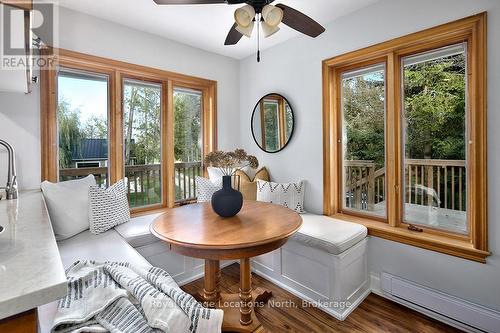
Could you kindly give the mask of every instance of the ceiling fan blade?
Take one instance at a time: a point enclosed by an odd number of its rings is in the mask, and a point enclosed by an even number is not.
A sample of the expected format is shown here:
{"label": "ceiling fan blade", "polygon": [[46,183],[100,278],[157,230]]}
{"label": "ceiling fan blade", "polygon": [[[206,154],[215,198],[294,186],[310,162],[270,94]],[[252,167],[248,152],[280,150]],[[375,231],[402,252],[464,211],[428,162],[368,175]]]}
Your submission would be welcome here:
{"label": "ceiling fan blade", "polygon": [[294,29],[311,37],[317,37],[325,31],[325,28],[311,18],[295,9],[282,4],[275,5],[283,10],[283,18],[282,22],[288,26]]}
{"label": "ceiling fan blade", "polygon": [[233,45],[237,44],[242,37],[243,35],[239,32],[236,29],[237,25],[238,24],[234,23],[227,36],[225,41],[224,45]]}
{"label": "ceiling fan blade", "polygon": [[232,4],[237,4],[244,3],[247,1],[245,0],[153,0],[156,4],[161,5],[188,5],[209,4],[225,4],[223,3]]}

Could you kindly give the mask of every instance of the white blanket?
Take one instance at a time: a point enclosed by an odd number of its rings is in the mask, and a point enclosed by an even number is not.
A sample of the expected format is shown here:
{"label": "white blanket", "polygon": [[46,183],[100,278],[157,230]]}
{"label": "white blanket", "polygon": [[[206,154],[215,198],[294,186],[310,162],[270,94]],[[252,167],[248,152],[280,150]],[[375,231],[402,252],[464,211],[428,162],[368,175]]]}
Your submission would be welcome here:
{"label": "white blanket", "polygon": [[184,332],[201,333],[221,332],[223,310],[208,309],[203,307],[190,295],[181,290],[169,274],[160,268],[150,267],[146,268],[130,267],[128,263],[97,263],[93,261],[78,261],[67,270],[68,286],[68,295],[59,301],[58,309],[51,332],[108,332],[117,333],[142,333],[157,332],[180,333]]}

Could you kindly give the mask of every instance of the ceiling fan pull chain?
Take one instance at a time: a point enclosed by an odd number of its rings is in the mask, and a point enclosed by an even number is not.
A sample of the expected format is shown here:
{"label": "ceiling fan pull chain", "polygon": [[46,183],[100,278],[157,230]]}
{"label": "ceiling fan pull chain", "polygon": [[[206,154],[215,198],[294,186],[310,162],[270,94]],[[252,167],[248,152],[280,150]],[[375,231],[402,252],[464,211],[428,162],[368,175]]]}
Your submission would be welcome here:
{"label": "ceiling fan pull chain", "polygon": [[258,14],[257,17],[257,37],[258,35],[257,42],[257,62],[260,62],[260,28],[261,14]]}

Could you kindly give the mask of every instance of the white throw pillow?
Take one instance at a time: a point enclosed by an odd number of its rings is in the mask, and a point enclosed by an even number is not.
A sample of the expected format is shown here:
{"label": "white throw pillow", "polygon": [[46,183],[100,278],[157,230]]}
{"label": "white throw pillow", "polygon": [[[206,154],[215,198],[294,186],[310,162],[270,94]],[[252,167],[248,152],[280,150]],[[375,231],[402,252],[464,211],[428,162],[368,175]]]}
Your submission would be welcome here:
{"label": "white throw pillow", "polygon": [[56,183],[46,181],[42,182],[41,186],[51,221],[55,236],[58,241],[66,239],[88,229],[89,229],[89,196],[88,198],[89,187],[97,185],[93,174],[81,179],[73,180]]}
{"label": "white throw pillow", "polygon": [[208,179],[200,176],[196,176],[195,180],[196,186],[196,190],[197,202],[210,202],[213,194],[222,188],[222,179],[215,183]]}
{"label": "white throw pillow", "polygon": [[279,183],[269,182],[261,180],[257,180],[257,201],[260,201],[278,204],[294,210],[298,213],[304,213],[303,203],[304,199],[305,182],[301,181],[297,183]]}
{"label": "white throw pillow", "polygon": [[[207,170],[210,182],[215,183],[215,184],[222,183],[222,178],[224,175],[224,174],[221,169],[220,169],[216,167],[208,167]],[[227,171],[233,172],[236,171],[234,170],[236,169],[232,168]]]}
{"label": "white throw pillow", "polygon": [[102,233],[116,226],[130,221],[130,210],[127,195],[126,181],[122,179],[106,189],[103,189],[97,186],[91,186],[88,191],[89,203],[89,209],[90,231],[95,234]]}

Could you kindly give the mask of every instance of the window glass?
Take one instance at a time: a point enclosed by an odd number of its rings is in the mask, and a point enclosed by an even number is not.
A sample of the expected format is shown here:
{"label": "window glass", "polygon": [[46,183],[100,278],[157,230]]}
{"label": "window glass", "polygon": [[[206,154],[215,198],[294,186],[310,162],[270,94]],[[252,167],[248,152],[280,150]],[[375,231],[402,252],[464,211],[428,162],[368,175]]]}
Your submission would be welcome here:
{"label": "window glass", "polygon": [[154,84],[131,80],[124,80],[123,98],[124,144],[125,175],[128,180],[127,190],[131,207],[138,207],[161,203],[162,199],[161,154],[161,100],[162,88],[160,84]]}
{"label": "window glass", "polygon": [[462,233],[467,233],[466,212],[466,190],[467,186],[466,167],[466,79],[467,75],[466,60],[466,49],[464,43],[403,58],[403,96],[404,108],[403,121],[405,126],[404,137],[404,174],[405,188],[404,221],[413,224],[419,224],[435,228]]}
{"label": "window glass", "polygon": [[285,120],[286,134],[286,138],[285,142],[287,142],[289,141],[293,130],[294,122],[293,113],[291,108],[287,102],[285,102]]}
{"label": "window glass", "polygon": [[385,177],[385,70],[384,65],[378,65],[369,68],[365,68],[343,73],[341,90],[343,147],[342,169],[343,173],[342,178],[343,208],[379,216],[386,216]]}
{"label": "window glass", "polygon": [[279,128],[279,105],[278,101],[270,100],[264,100],[263,104],[264,106],[264,118],[265,140],[265,149],[268,151],[276,151],[280,149],[280,142],[279,135],[280,137]]}
{"label": "window glass", "polygon": [[175,177],[175,198],[176,202],[184,202],[196,199],[195,177],[202,175],[202,98],[203,96],[201,91],[182,88],[174,88],[174,137]]}
{"label": "window glass", "polygon": [[90,73],[61,70],[58,74],[57,119],[59,153],[58,151],[59,180],[62,181],[80,178],[93,174],[98,184],[102,186],[106,186],[108,179],[108,77]]}

